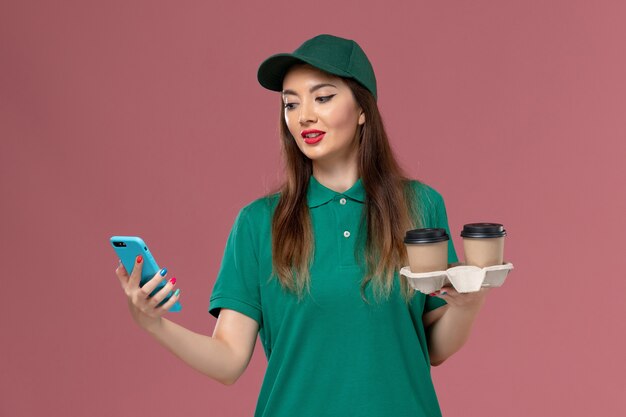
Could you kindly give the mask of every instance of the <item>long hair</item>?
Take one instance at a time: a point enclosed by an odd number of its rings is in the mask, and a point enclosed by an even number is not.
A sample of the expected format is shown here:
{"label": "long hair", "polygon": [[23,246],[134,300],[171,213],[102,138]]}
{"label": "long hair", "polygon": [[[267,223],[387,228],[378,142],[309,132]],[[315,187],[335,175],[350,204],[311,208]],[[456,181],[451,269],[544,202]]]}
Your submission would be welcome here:
{"label": "long hair", "polygon": [[[403,241],[405,231],[421,225],[414,189],[394,157],[375,98],[367,89],[352,79],[341,78],[350,88],[355,100],[365,114],[365,122],[358,131],[358,170],[366,195],[365,207],[361,221],[361,245],[357,245],[356,258],[366,264],[366,274],[361,283],[361,296],[367,302],[365,291],[368,284],[373,284],[373,292],[377,300],[388,297],[393,289],[394,272],[408,264],[406,251]],[[314,239],[307,199],[307,189],[312,171],[312,162],[299,149],[287,126],[283,113],[282,101],[279,131],[281,140],[286,181],[278,188],[280,197],[272,219],[272,253],[273,271],[283,288],[293,291],[300,299],[310,288],[310,270],[314,251]],[[407,303],[414,294],[403,277],[400,282],[402,295]]]}

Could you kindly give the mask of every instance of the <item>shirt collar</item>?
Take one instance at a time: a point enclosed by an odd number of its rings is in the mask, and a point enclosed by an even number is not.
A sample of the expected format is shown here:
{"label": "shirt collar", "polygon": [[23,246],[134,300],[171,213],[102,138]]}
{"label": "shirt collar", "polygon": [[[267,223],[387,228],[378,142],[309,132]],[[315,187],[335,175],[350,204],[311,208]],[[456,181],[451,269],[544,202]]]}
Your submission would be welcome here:
{"label": "shirt collar", "polygon": [[366,194],[362,184],[362,180],[359,178],[351,188],[342,193],[337,192],[326,187],[317,181],[313,175],[310,175],[309,184],[307,191],[307,200],[309,208],[316,207],[325,204],[337,196],[342,195],[357,201],[364,203]]}

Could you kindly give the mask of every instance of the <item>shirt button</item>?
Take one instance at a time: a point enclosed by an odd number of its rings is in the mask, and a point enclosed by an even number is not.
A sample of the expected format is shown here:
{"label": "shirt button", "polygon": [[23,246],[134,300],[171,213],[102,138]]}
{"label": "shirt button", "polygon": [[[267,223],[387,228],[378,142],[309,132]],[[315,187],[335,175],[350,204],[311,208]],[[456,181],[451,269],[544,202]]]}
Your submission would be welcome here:
{"label": "shirt button", "polygon": [[350,236],[350,232],[348,231],[344,231],[343,236],[344,234],[344,237],[348,238]]}
{"label": "shirt button", "polygon": [[345,198],[341,198],[339,201],[341,205],[345,205],[347,201]]}

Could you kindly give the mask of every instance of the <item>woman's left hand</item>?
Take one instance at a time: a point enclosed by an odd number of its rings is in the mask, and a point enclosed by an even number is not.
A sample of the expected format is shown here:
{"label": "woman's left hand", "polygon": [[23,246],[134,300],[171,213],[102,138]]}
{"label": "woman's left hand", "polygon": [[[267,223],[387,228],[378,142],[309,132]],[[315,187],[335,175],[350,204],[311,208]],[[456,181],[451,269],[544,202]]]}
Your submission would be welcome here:
{"label": "woman's left hand", "polygon": [[[432,365],[439,365],[462,347],[468,338],[473,324],[483,305],[490,288],[484,288],[476,292],[460,293],[450,285],[430,295],[439,297],[447,302],[446,306],[431,311],[424,316],[425,327],[428,326],[430,360]],[[439,311],[439,317],[428,316]]]}
{"label": "woman's left hand", "polygon": [[432,296],[436,296],[445,300],[450,307],[465,309],[480,309],[484,302],[488,293],[491,289],[489,288],[481,288],[479,291],[466,293],[460,293],[451,286],[447,286],[442,288],[434,293],[430,294]]}

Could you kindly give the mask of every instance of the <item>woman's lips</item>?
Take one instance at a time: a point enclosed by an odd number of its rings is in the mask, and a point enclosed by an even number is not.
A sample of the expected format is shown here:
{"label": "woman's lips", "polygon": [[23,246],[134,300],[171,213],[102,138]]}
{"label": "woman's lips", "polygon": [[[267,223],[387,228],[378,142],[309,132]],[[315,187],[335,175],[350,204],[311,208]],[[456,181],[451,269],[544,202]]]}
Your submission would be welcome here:
{"label": "woman's lips", "polygon": [[308,138],[304,138],[305,143],[310,144],[314,144],[320,142],[323,138],[325,134],[322,133],[316,137]]}
{"label": "woman's lips", "polygon": [[306,143],[309,144],[315,144],[321,141],[325,135],[325,132],[317,130],[306,130],[301,132],[301,135]]}

